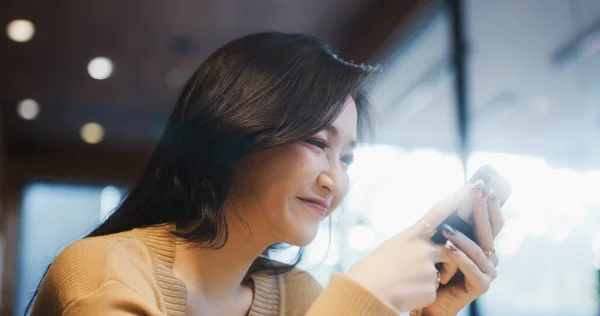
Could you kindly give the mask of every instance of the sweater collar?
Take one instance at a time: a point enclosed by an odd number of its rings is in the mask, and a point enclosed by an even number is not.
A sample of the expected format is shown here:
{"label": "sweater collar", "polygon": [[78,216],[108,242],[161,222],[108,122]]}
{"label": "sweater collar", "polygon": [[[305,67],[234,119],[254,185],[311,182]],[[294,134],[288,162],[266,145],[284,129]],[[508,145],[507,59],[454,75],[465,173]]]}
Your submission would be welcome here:
{"label": "sweater collar", "polygon": [[[140,238],[152,253],[154,273],[164,302],[164,306],[168,316],[186,316],[186,306],[187,290],[183,282],[176,277],[173,272],[173,265],[175,257],[176,242],[175,237],[172,233],[175,228],[175,224],[163,224],[135,230]],[[254,297],[249,312],[249,316],[278,316],[284,310],[283,303],[283,284],[281,276],[272,276],[252,275],[251,277],[254,283]]]}

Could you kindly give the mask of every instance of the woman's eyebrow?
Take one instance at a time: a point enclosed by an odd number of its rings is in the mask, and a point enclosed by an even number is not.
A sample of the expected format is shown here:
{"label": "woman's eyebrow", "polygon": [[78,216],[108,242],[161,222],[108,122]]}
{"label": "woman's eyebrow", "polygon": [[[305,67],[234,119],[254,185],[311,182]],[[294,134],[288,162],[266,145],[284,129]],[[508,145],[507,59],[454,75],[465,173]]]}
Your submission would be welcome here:
{"label": "woman's eyebrow", "polygon": [[[333,135],[335,136],[339,136],[339,131],[335,126],[331,125],[325,128],[325,129]],[[357,146],[357,140],[353,139],[347,144],[353,149]]]}

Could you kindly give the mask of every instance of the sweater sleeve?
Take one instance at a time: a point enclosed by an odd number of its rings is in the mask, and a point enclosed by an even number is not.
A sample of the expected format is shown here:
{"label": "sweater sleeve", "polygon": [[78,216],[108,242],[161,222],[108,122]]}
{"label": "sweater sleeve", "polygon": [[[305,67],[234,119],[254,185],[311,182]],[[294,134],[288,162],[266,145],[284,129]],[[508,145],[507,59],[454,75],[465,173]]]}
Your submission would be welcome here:
{"label": "sweater sleeve", "polygon": [[396,316],[401,313],[357,283],[342,274],[335,274],[332,278],[328,286],[314,302],[305,316],[345,315],[350,316],[364,316],[368,315],[389,316]]}

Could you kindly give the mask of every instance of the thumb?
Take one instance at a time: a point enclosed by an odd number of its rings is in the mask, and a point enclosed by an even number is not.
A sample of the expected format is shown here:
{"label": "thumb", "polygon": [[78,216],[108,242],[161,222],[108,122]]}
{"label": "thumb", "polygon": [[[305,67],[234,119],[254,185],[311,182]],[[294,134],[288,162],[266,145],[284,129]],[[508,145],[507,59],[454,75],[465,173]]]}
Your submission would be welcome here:
{"label": "thumb", "polygon": [[[463,205],[465,201],[471,201],[473,197],[473,193],[472,184],[466,184],[453,194],[447,196],[439,201],[422,217],[422,221],[432,227],[437,227],[452,213],[458,209]],[[422,229],[424,225],[420,225]]]}
{"label": "thumb", "polygon": [[456,263],[452,262],[447,262],[442,265],[442,267],[440,271],[440,277],[441,275],[440,282],[442,284],[446,284],[453,278],[456,273],[458,269],[458,267]]}

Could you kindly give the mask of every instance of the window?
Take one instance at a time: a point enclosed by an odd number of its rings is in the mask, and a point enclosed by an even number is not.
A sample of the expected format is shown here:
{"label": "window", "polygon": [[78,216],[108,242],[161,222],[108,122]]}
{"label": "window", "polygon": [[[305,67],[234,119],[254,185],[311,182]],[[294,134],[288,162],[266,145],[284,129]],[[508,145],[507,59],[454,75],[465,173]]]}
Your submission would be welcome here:
{"label": "window", "polygon": [[593,264],[599,258],[600,193],[600,55],[600,1],[566,1],[542,0],[485,2],[476,0],[466,0],[467,35],[472,49],[468,57],[469,68],[473,151],[469,171],[486,162],[495,165],[513,185],[513,195],[504,208],[506,226],[496,242],[500,257],[499,276],[492,288],[480,301],[481,315],[598,315],[598,267]]}
{"label": "window", "polygon": [[17,311],[20,316],[32,293],[35,289],[47,265],[69,244],[83,237],[102,221],[109,212],[117,206],[124,191],[113,186],[103,187],[45,183],[35,183],[26,187],[23,194],[22,207],[20,249],[18,271]]}

